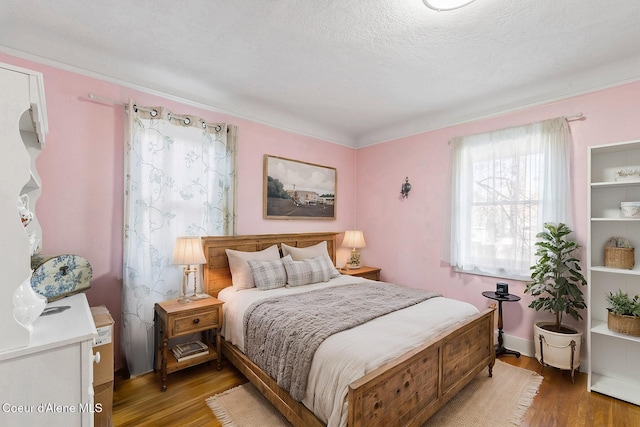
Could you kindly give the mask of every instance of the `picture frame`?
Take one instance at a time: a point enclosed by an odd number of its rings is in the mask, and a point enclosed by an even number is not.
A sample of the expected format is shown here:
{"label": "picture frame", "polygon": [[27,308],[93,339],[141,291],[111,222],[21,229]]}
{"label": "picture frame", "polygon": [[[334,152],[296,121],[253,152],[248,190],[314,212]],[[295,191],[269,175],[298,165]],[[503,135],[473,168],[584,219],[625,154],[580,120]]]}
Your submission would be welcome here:
{"label": "picture frame", "polygon": [[300,220],[336,220],[337,168],[270,155],[264,155],[263,190],[263,218],[267,219]]}

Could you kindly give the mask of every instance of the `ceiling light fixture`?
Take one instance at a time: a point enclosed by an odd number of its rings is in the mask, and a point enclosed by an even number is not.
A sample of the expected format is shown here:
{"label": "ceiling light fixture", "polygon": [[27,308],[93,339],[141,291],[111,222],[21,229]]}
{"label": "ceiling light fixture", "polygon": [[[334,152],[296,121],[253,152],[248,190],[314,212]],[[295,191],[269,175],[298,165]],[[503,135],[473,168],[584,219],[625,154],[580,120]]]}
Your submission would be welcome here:
{"label": "ceiling light fixture", "polygon": [[424,4],[428,7],[434,10],[439,11],[447,11],[457,9],[465,6],[471,3],[476,0],[423,0]]}

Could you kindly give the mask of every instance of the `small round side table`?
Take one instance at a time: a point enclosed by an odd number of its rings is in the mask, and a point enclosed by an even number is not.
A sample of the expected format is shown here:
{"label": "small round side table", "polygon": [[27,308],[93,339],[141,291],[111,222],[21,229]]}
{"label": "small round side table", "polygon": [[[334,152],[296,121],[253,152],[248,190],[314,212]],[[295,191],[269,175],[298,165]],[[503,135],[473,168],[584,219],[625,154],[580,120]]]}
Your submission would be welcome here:
{"label": "small round side table", "polygon": [[516,302],[522,299],[518,296],[510,294],[504,295],[499,295],[492,291],[483,291],[482,294],[484,297],[498,301],[498,342],[495,346],[496,357],[505,354],[514,355],[518,358],[521,356],[520,352],[515,351],[507,349],[503,346],[503,323],[502,302]]}

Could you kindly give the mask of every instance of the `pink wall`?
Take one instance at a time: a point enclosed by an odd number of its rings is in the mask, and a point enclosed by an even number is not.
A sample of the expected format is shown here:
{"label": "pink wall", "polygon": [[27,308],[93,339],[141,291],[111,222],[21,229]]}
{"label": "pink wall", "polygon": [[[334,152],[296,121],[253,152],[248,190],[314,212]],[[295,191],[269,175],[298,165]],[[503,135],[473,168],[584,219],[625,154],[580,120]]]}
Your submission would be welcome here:
{"label": "pink wall", "polygon": [[[449,171],[449,139],[454,136],[476,133],[581,112],[587,120],[570,123],[573,136],[574,222],[578,240],[585,244],[587,228],[586,207],[586,159],[588,146],[637,139],[640,134],[640,83],[630,84],[504,115],[355,150],[218,113],[198,109],[167,99],[36,63],[1,54],[0,61],[42,72],[44,76],[50,130],[46,147],[37,160],[44,191],[36,208],[44,233],[43,254],[75,253],[87,258],[94,268],[94,280],[87,294],[91,305],[105,304],[118,322],[120,316],[122,279],[123,175],[123,108],[91,102],[86,98],[88,93],[122,101],[132,98],[142,105],[163,105],[179,113],[196,114],[210,121],[225,121],[239,125],[238,234],[314,231],[341,231],[355,227],[364,230],[368,246],[361,250],[364,264],[382,267],[382,280],[437,290],[448,296],[469,301],[479,307],[485,307],[490,302],[481,296],[481,291],[495,289],[496,278],[456,274],[440,261],[443,236],[445,189]],[[264,220],[262,216],[262,174],[264,153],[336,167],[338,171],[337,221],[298,221]],[[530,299],[522,294],[524,283],[509,281],[511,292],[524,297],[520,304],[505,304],[505,333],[531,340],[531,324],[541,316],[526,307]],[[408,199],[400,199],[399,190],[406,175],[414,186]],[[343,263],[349,252],[341,249],[338,263]],[[115,366],[122,367],[122,360],[117,357]],[[116,355],[120,354],[116,336]]]}
{"label": "pink wall", "polygon": [[[90,305],[106,305],[116,322],[120,324],[122,270],[124,114],[122,107],[92,102],[86,96],[91,92],[106,98],[122,101],[132,98],[141,105],[163,105],[179,114],[195,114],[211,122],[221,121],[239,125],[238,164],[238,234],[251,234],[312,231],[331,231],[340,232],[353,227],[355,216],[355,150],[313,138],[298,135],[246,120],[196,108],[167,99],[0,53],[0,61],[43,73],[49,125],[45,148],[36,161],[43,185],[42,194],[36,206],[36,212],[43,229],[43,254],[73,253],[85,257],[93,267],[94,278],[87,294]],[[335,167],[338,172],[338,199],[336,221],[292,220],[263,220],[262,213],[263,154],[275,155]],[[119,331],[116,326],[116,369],[124,366],[120,353]],[[339,255],[344,259],[347,255],[343,249]]]}
{"label": "pink wall", "polygon": [[[436,290],[448,296],[467,301],[482,309],[492,302],[481,296],[482,290],[495,290],[496,278],[454,273],[441,259],[444,230],[444,207],[450,165],[448,140],[452,137],[484,132],[560,116],[569,116],[582,112],[587,119],[570,123],[573,140],[572,166],[574,225],[578,241],[586,245],[587,227],[587,146],[640,139],[640,83],[633,83],[507,114],[501,116],[408,137],[357,150],[357,228],[364,230],[368,246],[361,251],[364,264],[382,267],[382,280]],[[538,313],[527,307],[531,299],[523,294],[524,282],[508,281],[510,292],[522,297],[522,302],[504,304],[505,333],[527,340],[532,340],[532,324],[537,320],[547,319],[547,313]],[[409,177],[413,189],[407,199],[400,199],[400,188],[405,176]],[[581,258],[586,268],[586,249],[582,248]]]}

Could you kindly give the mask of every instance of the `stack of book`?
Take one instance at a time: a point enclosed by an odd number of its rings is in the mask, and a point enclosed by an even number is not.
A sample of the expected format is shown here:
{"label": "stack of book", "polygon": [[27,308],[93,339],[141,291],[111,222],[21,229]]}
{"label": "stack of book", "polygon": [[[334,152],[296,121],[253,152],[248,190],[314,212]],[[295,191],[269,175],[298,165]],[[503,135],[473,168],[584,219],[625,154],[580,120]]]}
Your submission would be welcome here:
{"label": "stack of book", "polygon": [[174,355],[177,361],[179,362],[204,355],[208,354],[209,350],[206,344],[201,341],[194,341],[176,345],[172,350]]}

